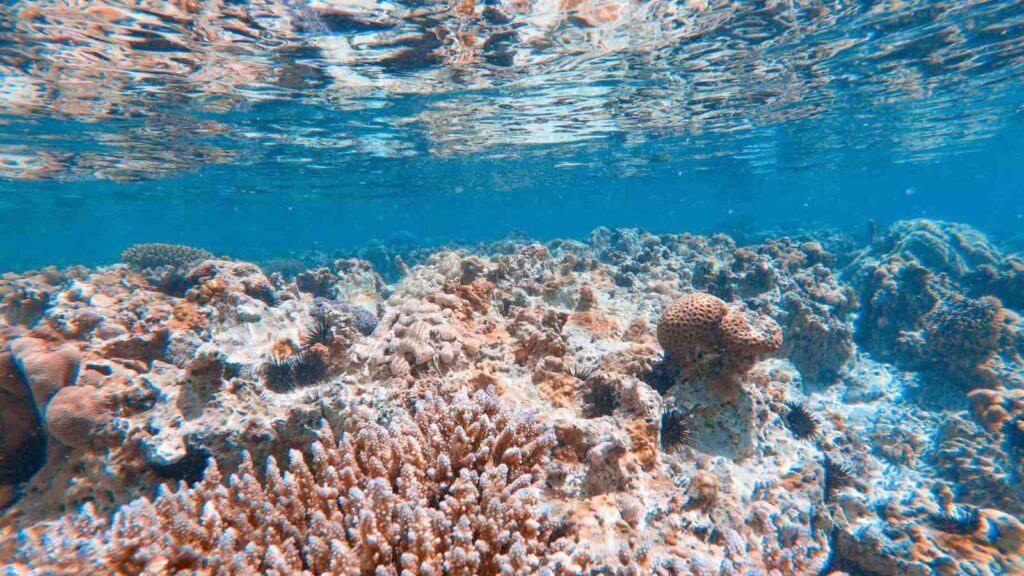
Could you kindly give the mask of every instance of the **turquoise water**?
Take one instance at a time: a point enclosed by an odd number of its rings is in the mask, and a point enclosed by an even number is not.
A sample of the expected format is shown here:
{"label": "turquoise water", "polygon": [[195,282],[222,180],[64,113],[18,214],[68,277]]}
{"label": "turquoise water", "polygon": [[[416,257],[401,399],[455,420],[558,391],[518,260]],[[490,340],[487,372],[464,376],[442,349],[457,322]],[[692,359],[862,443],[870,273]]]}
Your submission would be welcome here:
{"label": "turquoise water", "polygon": [[312,250],[350,249],[401,232],[427,245],[493,239],[518,231],[542,239],[582,236],[597,226],[635,226],[655,231],[784,230],[823,225],[861,231],[869,219],[883,225],[900,218],[926,217],[967,222],[995,236],[1012,235],[1021,226],[1023,173],[1022,2],[650,2],[567,5],[488,2],[475,5],[321,2],[76,2],[28,0],[5,4],[0,54],[0,269],[21,270],[49,264],[110,263],[130,243],[153,241],[188,243],[240,258],[259,259]]}

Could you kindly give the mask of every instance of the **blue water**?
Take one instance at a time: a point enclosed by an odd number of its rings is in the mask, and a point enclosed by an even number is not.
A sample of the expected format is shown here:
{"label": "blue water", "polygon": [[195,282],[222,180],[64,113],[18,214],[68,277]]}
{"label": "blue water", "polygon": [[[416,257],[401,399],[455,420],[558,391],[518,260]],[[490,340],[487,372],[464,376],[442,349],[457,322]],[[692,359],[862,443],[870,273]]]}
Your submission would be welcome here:
{"label": "blue water", "polygon": [[[581,237],[597,226],[634,226],[657,231],[743,231],[831,226],[859,232],[866,224],[920,216],[966,222],[996,236],[1014,235],[1024,213],[1024,88],[1022,84],[1022,2],[787,3],[645,2],[600,26],[579,15],[564,21],[536,6],[533,12],[496,3],[471,18],[443,4],[424,4],[435,20],[403,16],[403,4],[385,4],[377,11],[315,3],[232,3],[200,20],[170,2],[97,4],[119,10],[120,18],[93,31],[85,23],[104,18],[57,0],[25,0],[7,5],[0,23],[0,270],[113,262],[124,247],[137,242],[182,242],[240,258],[261,259],[313,250],[345,250],[401,232],[426,245],[485,240],[521,232],[537,238]],[[479,44],[457,43],[437,30],[475,34]]]}

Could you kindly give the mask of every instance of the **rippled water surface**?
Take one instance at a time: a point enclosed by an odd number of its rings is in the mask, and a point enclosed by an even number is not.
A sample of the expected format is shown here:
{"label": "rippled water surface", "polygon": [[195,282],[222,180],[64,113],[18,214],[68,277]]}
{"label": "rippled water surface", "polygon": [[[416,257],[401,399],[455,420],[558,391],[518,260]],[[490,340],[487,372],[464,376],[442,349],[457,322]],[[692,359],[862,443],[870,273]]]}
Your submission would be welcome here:
{"label": "rippled water surface", "polygon": [[[1011,203],[1020,192],[1021,138],[1024,1],[635,1],[580,0],[408,2],[320,0],[104,0],[22,0],[5,3],[0,21],[0,216],[9,231],[0,235],[3,245],[40,246],[25,239],[57,228],[87,244],[98,235],[110,237],[88,257],[115,254],[114,245],[188,229],[208,231],[210,222],[193,214],[197,199],[225,233],[215,244],[252,243],[253,231],[210,214],[232,213],[260,231],[278,213],[306,214],[294,227],[323,232],[327,211],[357,239],[417,223],[401,221],[410,210],[432,212],[448,237],[467,228],[445,224],[452,210],[477,210],[476,217],[505,220],[502,230],[538,224],[533,212],[558,204],[583,212],[578,228],[600,224],[597,213],[639,215],[627,224],[656,227],[671,221],[688,226],[752,214],[772,217],[769,198],[783,198],[777,217],[824,220],[866,205],[854,218],[961,214],[972,207],[941,197],[989,194],[992,202]],[[1013,227],[1019,206],[1000,212],[999,227]],[[691,201],[691,222],[673,211]],[[308,245],[315,233],[291,237]]]}

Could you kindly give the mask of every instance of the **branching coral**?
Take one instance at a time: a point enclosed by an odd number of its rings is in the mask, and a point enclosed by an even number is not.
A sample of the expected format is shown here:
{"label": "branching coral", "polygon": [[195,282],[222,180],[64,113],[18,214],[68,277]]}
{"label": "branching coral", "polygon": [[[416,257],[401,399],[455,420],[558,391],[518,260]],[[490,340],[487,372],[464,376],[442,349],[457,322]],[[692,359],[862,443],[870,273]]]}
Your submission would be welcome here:
{"label": "branching coral", "polygon": [[120,255],[122,261],[140,269],[148,269],[166,266],[180,267],[203,260],[214,258],[213,254],[205,250],[183,245],[156,243],[146,243],[131,246]]}
{"label": "branching coral", "polygon": [[554,436],[531,416],[510,412],[485,393],[450,392],[430,383],[410,412],[392,411],[386,420],[377,411],[354,408],[340,441],[325,424],[311,448],[311,461],[292,450],[286,472],[271,458],[261,479],[248,455],[225,485],[216,464],[209,466],[202,481],[192,487],[163,488],[154,500],[140,499],[121,509],[109,523],[93,514],[91,507],[49,525],[41,535],[24,534],[16,560],[51,574],[183,574],[434,574],[467,575],[579,573],[586,564],[585,558],[574,556],[571,542],[551,536],[556,525],[537,507],[537,493]]}

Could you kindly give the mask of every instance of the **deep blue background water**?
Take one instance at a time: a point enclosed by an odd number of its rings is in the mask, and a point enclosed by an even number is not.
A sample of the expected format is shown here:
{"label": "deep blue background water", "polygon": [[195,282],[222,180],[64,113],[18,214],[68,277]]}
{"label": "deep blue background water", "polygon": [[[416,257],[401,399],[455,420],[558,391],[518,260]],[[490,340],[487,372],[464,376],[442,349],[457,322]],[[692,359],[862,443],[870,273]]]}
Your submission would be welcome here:
{"label": "deep blue background water", "polygon": [[186,243],[238,258],[259,260],[317,248],[330,250],[350,248],[398,233],[414,235],[425,244],[496,239],[516,231],[543,240],[559,237],[582,238],[597,226],[639,227],[657,232],[698,232],[831,226],[860,232],[870,218],[883,225],[897,219],[923,217],[966,222],[999,237],[1024,231],[1024,140],[1010,131],[964,152],[917,162],[895,162],[892,156],[863,149],[804,168],[765,166],[727,158],[701,162],[648,154],[638,166],[604,165],[599,160],[605,149],[589,145],[574,147],[571,155],[558,147],[517,158],[481,160],[430,157],[378,159],[357,171],[306,168],[274,160],[251,164],[214,164],[156,180],[123,183],[98,180],[70,182],[0,180],[0,269],[20,270],[47,265],[114,263],[122,249],[136,242]]}

